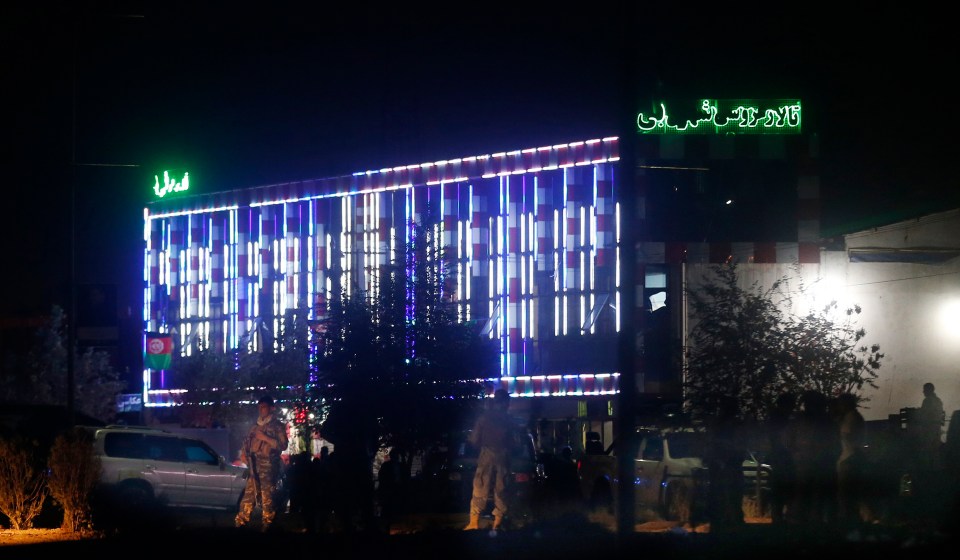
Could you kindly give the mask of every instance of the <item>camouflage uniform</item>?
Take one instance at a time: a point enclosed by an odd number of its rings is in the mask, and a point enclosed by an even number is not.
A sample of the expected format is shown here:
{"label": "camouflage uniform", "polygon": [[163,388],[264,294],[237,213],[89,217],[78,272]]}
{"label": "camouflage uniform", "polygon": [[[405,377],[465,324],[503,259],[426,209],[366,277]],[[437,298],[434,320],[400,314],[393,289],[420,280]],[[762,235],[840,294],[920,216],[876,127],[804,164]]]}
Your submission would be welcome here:
{"label": "camouflage uniform", "polygon": [[[235,521],[237,528],[246,525],[250,520],[257,501],[257,483],[259,482],[262,522],[262,529],[267,530],[274,520],[276,513],[274,498],[281,469],[280,452],[286,449],[288,442],[285,425],[271,415],[265,419],[261,416],[251,429],[243,445],[242,454],[251,470]],[[270,439],[272,443],[255,438],[258,432]]]}
{"label": "camouflage uniform", "polygon": [[510,457],[513,423],[507,412],[507,402],[505,393],[502,398],[496,398],[492,406],[481,415],[469,437],[471,443],[480,448],[476,471],[473,482],[472,498],[470,505],[470,524],[467,528],[477,528],[477,522],[482,511],[485,507],[492,491],[494,503],[494,529],[499,528],[508,511],[508,504],[506,494],[510,469]]}

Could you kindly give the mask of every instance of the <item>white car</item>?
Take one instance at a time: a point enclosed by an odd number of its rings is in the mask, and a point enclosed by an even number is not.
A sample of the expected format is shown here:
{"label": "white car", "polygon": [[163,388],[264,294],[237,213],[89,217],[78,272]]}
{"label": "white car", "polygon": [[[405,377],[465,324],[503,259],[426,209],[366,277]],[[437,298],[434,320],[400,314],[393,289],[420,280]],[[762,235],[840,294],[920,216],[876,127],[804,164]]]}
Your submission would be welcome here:
{"label": "white car", "polygon": [[[709,437],[705,432],[686,428],[638,429],[640,439],[639,450],[635,462],[635,487],[638,504],[656,507],[667,520],[690,521],[695,509],[705,507],[707,479],[707,469],[704,458],[708,445]],[[745,497],[765,491],[769,467],[762,463],[755,452],[747,450],[742,465]]]}
{"label": "white car", "polygon": [[101,462],[101,488],[107,491],[125,508],[157,504],[171,507],[237,510],[249,475],[247,467],[231,465],[211,447],[200,439],[153,428],[129,426],[88,427],[93,432],[95,452]]}
{"label": "white car", "polygon": [[[636,515],[643,517],[653,511],[665,520],[690,522],[702,514],[705,507],[709,479],[704,457],[709,444],[705,431],[684,427],[637,427],[638,449],[633,462],[633,477],[631,481],[634,491]],[[590,507],[613,512],[617,495],[618,467],[614,444],[608,450],[582,456],[579,465],[583,495]],[[755,452],[747,451],[743,462],[744,496],[758,496],[766,493],[769,467],[761,462]]]}

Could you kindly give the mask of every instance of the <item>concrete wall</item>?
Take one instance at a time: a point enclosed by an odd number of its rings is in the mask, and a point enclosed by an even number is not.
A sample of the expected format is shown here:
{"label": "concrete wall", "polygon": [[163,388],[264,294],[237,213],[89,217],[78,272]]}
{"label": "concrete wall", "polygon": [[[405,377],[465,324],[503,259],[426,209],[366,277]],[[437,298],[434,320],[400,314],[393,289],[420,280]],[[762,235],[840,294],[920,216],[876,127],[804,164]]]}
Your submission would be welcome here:
{"label": "concrete wall", "polygon": [[[845,236],[844,250],[822,250],[820,264],[808,264],[800,266],[799,275],[808,286],[811,296],[794,301],[793,312],[803,312],[806,305],[819,307],[833,299],[837,300],[840,310],[857,304],[863,309],[856,323],[867,331],[862,343],[879,345],[884,357],[876,379],[877,389],[868,388],[863,395],[870,400],[861,408],[866,420],[882,420],[906,407],[917,407],[922,403],[922,383],[933,382],[942,401],[949,421],[952,412],[960,408],[960,257],[947,258],[944,262],[923,264],[906,262],[850,262],[849,249],[874,248],[883,249],[960,248],[960,210],[954,210]],[[747,288],[756,283],[767,287],[780,276],[797,274],[792,264],[741,264],[739,268],[741,286]],[[695,287],[710,265],[688,265],[685,276],[689,286]]]}
{"label": "concrete wall", "polygon": [[[948,417],[960,407],[960,257],[953,257],[941,263],[922,264],[898,262],[850,262],[846,251],[825,251],[822,255],[825,278],[842,302],[859,303],[863,309],[861,322],[867,332],[866,341],[879,344],[885,355],[875,390],[868,390],[864,395],[871,399],[863,413],[867,420],[882,419],[904,407],[918,407],[922,400],[922,384],[928,381],[934,383]],[[897,249],[935,247],[960,249],[960,209],[844,236],[847,249],[868,247]]]}

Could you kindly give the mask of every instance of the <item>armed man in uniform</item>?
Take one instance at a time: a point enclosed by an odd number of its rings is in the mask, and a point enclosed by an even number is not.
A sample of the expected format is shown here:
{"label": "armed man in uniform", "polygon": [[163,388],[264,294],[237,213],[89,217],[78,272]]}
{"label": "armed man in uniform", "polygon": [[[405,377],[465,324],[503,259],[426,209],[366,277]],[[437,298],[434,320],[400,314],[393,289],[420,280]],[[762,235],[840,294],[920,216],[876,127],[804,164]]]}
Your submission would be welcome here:
{"label": "armed man in uniform", "polygon": [[268,396],[262,396],[258,402],[258,418],[244,441],[242,454],[250,470],[250,473],[235,521],[237,527],[248,525],[258,500],[261,506],[262,531],[268,530],[274,521],[276,514],[274,498],[281,469],[281,452],[287,448],[288,442],[285,425],[274,415],[274,400]]}

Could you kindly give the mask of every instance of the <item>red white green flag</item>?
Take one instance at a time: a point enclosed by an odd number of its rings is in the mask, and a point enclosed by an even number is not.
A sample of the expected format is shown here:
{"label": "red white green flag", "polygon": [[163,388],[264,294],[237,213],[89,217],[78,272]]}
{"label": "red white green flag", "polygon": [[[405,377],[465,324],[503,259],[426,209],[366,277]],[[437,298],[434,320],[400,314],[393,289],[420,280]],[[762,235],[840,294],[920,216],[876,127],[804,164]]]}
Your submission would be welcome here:
{"label": "red white green flag", "polygon": [[143,367],[156,370],[168,369],[171,364],[173,345],[172,336],[168,334],[148,333],[146,339],[146,347]]}

